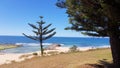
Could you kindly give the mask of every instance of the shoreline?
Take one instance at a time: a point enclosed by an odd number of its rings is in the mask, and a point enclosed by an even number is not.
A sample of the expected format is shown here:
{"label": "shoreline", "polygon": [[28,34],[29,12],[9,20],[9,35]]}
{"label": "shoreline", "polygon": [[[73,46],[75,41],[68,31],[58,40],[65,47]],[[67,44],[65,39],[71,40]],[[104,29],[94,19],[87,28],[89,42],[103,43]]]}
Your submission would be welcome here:
{"label": "shoreline", "polygon": [[[9,64],[13,62],[19,62],[24,61],[24,60],[33,58],[35,55],[33,55],[33,53],[37,53],[39,57],[40,55],[40,51],[34,51],[36,52],[24,53],[0,53],[0,59],[1,57],[0,61],[0,65],[5,64]],[[69,52],[69,48],[71,47],[57,47],[53,50],[47,50],[43,51],[46,53],[46,56],[50,56],[51,54],[48,53],[54,53],[55,51],[56,54],[65,53]],[[97,49],[99,48],[91,47],[86,47],[88,48],[84,47],[78,47],[77,50],[80,51],[87,51]],[[111,48],[109,47],[103,47],[106,48]],[[100,48],[98,49],[102,49],[104,48]]]}
{"label": "shoreline", "polygon": [[0,44],[0,50],[10,49],[20,47],[23,45],[10,44]]}

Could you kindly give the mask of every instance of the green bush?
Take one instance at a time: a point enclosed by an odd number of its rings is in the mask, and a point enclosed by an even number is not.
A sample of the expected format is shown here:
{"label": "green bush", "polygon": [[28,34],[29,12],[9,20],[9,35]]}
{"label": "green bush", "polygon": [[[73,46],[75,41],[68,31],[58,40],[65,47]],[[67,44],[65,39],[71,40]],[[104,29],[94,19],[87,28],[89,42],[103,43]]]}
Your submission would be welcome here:
{"label": "green bush", "polygon": [[78,50],[77,51],[77,46],[76,45],[72,45],[74,46],[70,47],[69,51],[72,52],[77,52]]}
{"label": "green bush", "polygon": [[38,53],[33,53],[33,55],[38,55]]}
{"label": "green bush", "polygon": [[48,54],[54,55],[58,54],[58,51],[52,51],[48,52]]}

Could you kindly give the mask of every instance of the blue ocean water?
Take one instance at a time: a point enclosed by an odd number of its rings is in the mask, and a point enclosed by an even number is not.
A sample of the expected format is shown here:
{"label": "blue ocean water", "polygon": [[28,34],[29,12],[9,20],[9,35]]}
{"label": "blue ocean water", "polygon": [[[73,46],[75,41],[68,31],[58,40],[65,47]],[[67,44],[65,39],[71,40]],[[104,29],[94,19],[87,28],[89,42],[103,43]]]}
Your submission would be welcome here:
{"label": "blue ocean water", "polygon": [[[66,47],[70,47],[74,45],[78,46],[79,47],[102,47],[109,46],[109,38],[102,38],[88,37],[90,38],[82,37],[53,37],[45,41],[44,42],[45,45],[54,44],[52,43],[62,44],[62,46]],[[13,53],[23,53],[37,51],[40,49],[39,44],[37,43],[40,43],[34,40],[32,40],[23,36],[0,36],[0,44],[21,44],[25,45],[22,47],[10,49],[7,49],[0,52]]]}

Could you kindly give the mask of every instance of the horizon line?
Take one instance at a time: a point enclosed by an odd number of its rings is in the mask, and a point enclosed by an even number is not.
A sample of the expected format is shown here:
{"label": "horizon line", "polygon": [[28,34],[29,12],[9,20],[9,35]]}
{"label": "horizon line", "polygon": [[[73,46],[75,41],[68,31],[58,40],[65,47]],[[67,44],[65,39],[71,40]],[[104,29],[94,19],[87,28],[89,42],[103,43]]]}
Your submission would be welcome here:
{"label": "horizon line", "polygon": [[[110,38],[108,37],[100,37],[88,36],[52,36],[55,37],[76,37],[80,38],[78,37],[83,38]],[[24,35],[0,35],[1,36],[23,36],[24,38]]]}

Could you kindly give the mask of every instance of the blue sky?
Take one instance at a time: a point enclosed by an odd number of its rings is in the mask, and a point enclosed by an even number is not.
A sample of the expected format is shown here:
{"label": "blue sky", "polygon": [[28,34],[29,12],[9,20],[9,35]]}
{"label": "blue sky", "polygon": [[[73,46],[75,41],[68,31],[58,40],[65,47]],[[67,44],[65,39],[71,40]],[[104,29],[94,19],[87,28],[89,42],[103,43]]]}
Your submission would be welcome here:
{"label": "blue sky", "polygon": [[52,23],[52,26],[50,27],[56,27],[56,30],[57,34],[55,36],[73,37],[83,37],[85,36],[79,33],[81,32],[69,31],[64,30],[65,27],[70,26],[70,24],[68,24],[68,18],[66,12],[65,14],[65,9],[61,9],[55,6],[55,4],[57,0],[0,0],[0,35],[13,35],[11,36],[16,35],[14,36],[22,35],[22,33],[29,34],[31,35],[32,34],[31,30],[32,30],[30,26],[29,27],[28,23],[36,24],[35,23],[40,20],[39,17],[40,16],[44,16],[44,20],[46,23],[47,24]]}

